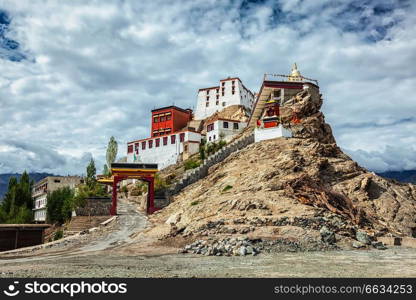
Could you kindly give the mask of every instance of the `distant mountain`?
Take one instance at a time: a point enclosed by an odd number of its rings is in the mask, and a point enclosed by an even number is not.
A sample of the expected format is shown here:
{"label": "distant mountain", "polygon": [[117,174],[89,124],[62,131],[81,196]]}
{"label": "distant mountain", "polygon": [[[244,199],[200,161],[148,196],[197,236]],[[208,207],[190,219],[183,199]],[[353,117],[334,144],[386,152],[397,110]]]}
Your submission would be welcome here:
{"label": "distant mountain", "polygon": [[[9,180],[11,177],[15,177],[19,180],[22,174],[14,173],[7,173],[5,174],[0,174],[0,202],[1,202],[5,193],[7,192]],[[48,176],[54,176],[53,174],[45,173],[29,173],[29,178],[35,182],[36,182]]]}
{"label": "distant mountain", "polygon": [[377,174],[381,176],[390,179],[394,179],[401,182],[407,183],[411,183],[416,184],[416,170],[409,170],[407,171],[391,171],[380,173]]}

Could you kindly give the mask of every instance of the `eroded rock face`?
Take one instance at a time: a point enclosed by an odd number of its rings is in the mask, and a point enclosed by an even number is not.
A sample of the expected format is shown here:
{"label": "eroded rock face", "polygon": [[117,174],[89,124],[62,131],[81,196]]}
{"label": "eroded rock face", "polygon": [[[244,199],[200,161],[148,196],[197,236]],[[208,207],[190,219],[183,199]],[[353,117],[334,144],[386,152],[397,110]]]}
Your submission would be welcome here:
{"label": "eroded rock face", "polygon": [[[231,155],[221,163],[211,167],[207,177],[187,187],[179,194],[175,196],[171,204],[154,217],[154,221],[164,223],[168,218],[176,213],[181,211],[181,219],[171,233],[189,237],[219,235],[249,235],[253,237],[282,237],[297,240],[301,234],[321,242],[322,234],[318,231],[325,225],[333,235],[323,231],[326,240],[337,244],[345,242],[352,243],[357,240],[356,232],[363,231],[372,238],[387,234],[416,237],[416,185],[399,183],[385,179],[361,167],[340,149],[336,144],[330,126],[325,123],[324,116],[319,110],[322,104],[320,95],[303,91],[293,98],[293,106],[282,108],[283,119],[289,122],[294,110],[301,122],[290,125],[294,138],[279,138],[253,144],[242,150]],[[224,192],[226,186],[231,187]]]}

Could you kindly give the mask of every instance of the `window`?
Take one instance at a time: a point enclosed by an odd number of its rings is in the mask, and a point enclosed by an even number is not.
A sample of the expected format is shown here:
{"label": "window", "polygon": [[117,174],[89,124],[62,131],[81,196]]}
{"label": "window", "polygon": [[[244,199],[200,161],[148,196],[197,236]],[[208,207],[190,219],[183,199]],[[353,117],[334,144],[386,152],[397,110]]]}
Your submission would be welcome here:
{"label": "window", "polygon": [[142,142],[142,150],[145,150],[146,148],[146,142]]}
{"label": "window", "polygon": [[273,92],[273,97],[277,97],[277,98],[281,96],[281,90],[280,89]]}
{"label": "window", "polygon": [[216,138],[216,135],[213,135],[213,140],[217,139]]}
{"label": "window", "polygon": [[177,135],[172,135],[171,138],[171,144],[175,144],[176,136]]}
{"label": "window", "polygon": [[209,107],[209,102],[206,102],[206,107]]}
{"label": "window", "polygon": [[185,137],[185,133],[180,133],[180,142],[184,142]]}
{"label": "window", "polygon": [[224,87],[225,86],[225,82],[222,82],[222,86]]}
{"label": "window", "polygon": [[208,96],[206,96],[206,100],[209,101],[210,97]]}
{"label": "window", "polygon": [[159,135],[159,133],[158,132],[154,132],[153,136],[155,137]]}
{"label": "window", "polygon": [[158,117],[154,117],[153,120],[154,123],[156,123],[160,120],[159,119]]}
{"label": "window", "polygon": [[233,129],[238,130],[239,128],[239,124],[237,123],[233,123]]}
{"label": "window", "polygon": [[[216,93],[218,94],[219,93],[219,88],[216,89]],[[217,95],[217,96],[219,96]]]}
{"label": "window", "polygon": [[163,145],[167,145],[168,141],[168,137],[163,137]]}
{"label": "window", "polygon": [[224,121],[223,124],[223,128],[228,128],[228,122]]}
{"label": "window", "polygon": [[235,93],[235,91],[233,89],[232,92],[233,96]]}
{"label": "window", "polygon": [[216,101],[216,105],[219,105],[219,101]]}
{"label": "window", "polygon": [[165,116],[161,116],[163,117],[160,117],[160,122],[164,122],[165,120]]}
{"label": "window", "polygon": [[222,102],[222,106],[226,106],[226,102]]}
{"label": "window", "polygon": [[233,80],[232,83],[233,87],[235,84],[235,80]]}
{"label": "window", "polygon": [[209,141],[211,141],[211,137],[209,137]]}
{"label": "window", "polygon": [[209,90],[206,90],[207,97],[209,94]]}
{"label": "window", "polygon": [[167,115],[166,118],[166,120],[171,120],[171,115]]}
{"label": "window", "polygon": [[171,132],[171,128],[167,128],[165,131],[165,134],[170,134]]}
{"label": "window", "polygon": [[184,152],[187,152],[188,150],[188,145],[185,145],[184,148]]}
{"label": "window", "polygon": [[149,140],[148,142],[149,146],[149,149],[152,148],[153,144],[153,140]]}
{"label": "window", "polygon": [[216,99],[218,100],[219,99],[219,95],[216,95]]}
{"label": "window", "polygon": [[133,145],[128,145],[128,150],[127,148],[128,152],[128,153],[132,153],[133,151]]}
{"label": "window", "polygon": [[214,130],[214,123],[207,125],[207,131],[210,131]]}
{"label": "window", "polygon": [[160,146],[160,139],[158,138],[156,139],[155,140],[155,146],[158,147]]}

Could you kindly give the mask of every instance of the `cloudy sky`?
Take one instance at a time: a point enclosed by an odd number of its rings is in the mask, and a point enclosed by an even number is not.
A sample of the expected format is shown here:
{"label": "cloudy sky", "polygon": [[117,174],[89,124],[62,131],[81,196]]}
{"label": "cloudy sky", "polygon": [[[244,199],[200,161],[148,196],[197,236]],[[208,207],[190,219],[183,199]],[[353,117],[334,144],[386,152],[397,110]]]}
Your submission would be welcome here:
{"label": "cloudy sky", "polygon": [[104,162],[106,145],[110,136],[114,135],[119,143],[119,156],[125,155],[127,141],[149,137],[149,111],[156,107],[174,104],[186,108],[195,106],[197,89],[216,85],[221,78],[238,75],[251,91],[258,91],[264,73],[288,73],[293,62],[297,62],[302,75],[318,79],[325,100],[323,110],[339,145],[363,166],[375,171],[416,169],[416,1],[315,0],[245,1],[85,1],[0,0],[0,172],[42,171],[65,175],[84,173],[86,163],[93,155],[99,171]]}

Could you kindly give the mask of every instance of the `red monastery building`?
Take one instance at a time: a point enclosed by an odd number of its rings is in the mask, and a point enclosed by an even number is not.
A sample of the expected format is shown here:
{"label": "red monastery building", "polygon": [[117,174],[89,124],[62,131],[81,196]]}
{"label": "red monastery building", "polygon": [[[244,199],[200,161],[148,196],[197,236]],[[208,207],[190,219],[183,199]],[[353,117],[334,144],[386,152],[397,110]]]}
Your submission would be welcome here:
{"label": "red monastery building", "polygon": [[151,121],[151,133],[149,138],[134,141],[127,143],[127,158],[128,162],[136,162],[157,163],[160,170],[172,164],[175,164],[178,160],[188,158],[189,156],[198,152],[201,139],[201,134],[191,127],[188,127],[188,123],[192,120],[192,110],[188,109],[184,109],[174,106],[170,106],[152,110]]}

